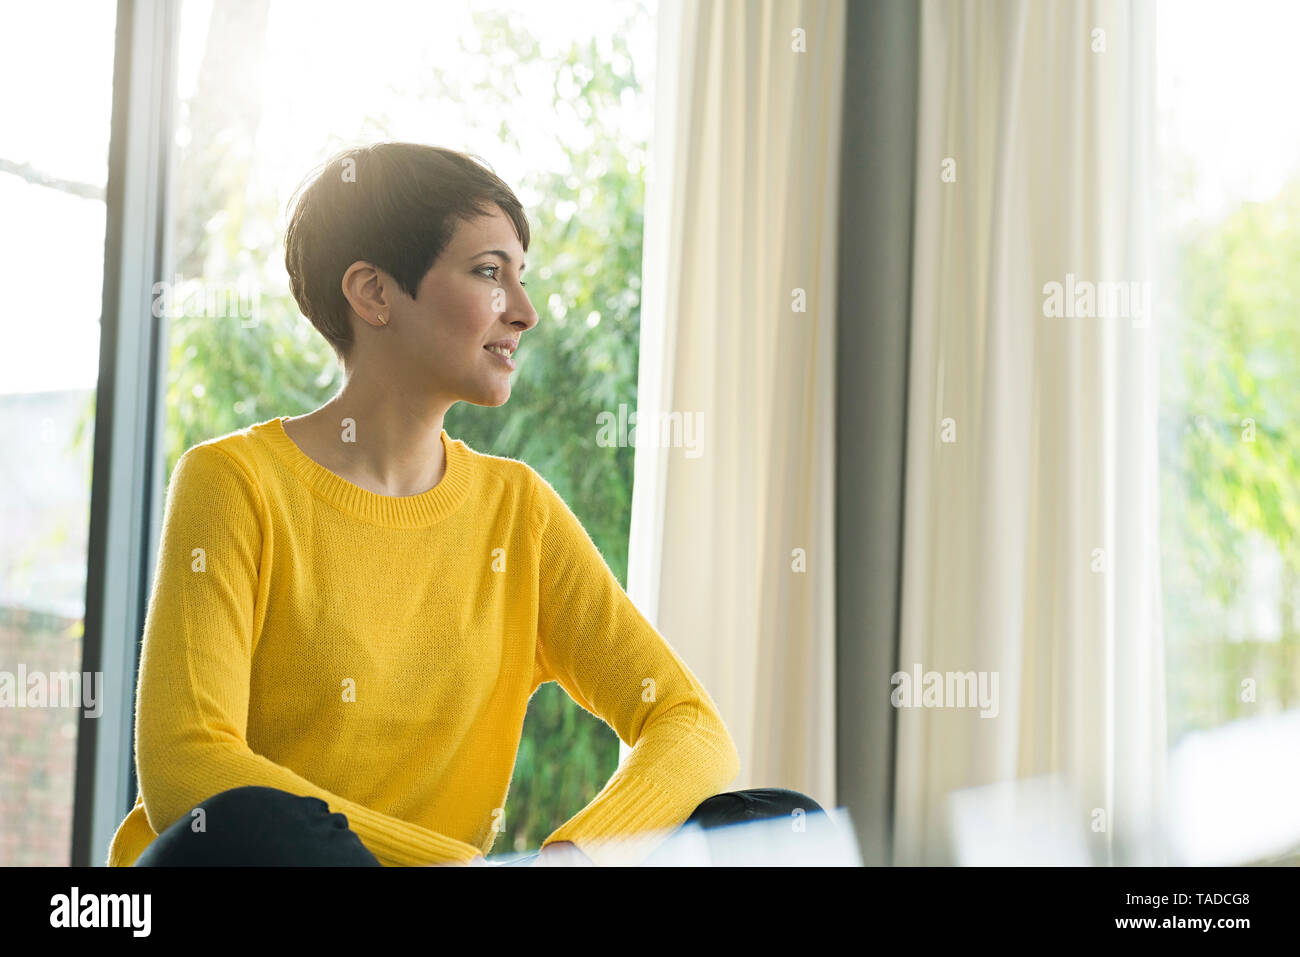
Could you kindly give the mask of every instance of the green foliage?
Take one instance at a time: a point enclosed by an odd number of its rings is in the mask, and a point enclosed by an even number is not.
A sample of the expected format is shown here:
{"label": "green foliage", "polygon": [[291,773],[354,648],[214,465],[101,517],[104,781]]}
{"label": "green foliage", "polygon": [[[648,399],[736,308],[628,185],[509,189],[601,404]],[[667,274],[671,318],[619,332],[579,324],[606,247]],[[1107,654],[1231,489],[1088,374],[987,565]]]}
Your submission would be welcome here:
{"label": "green foliage", "polygon": [[[626,136],[599,120],[628,92],[639,89],[634,74],[617,69],[620,56],[630,61],[621,36],[614,36],[615,57],[604,61],[593,44],[573,47],[554,66],[554,107],[575,109],[590,140],[577,147],[562,142],[564,171],[541,173],[526,180],[521,189],[541,198],[533,210],[528,290],[540,321],[523,339],[507,411],[458,404],[447,416],[447,430],[477,449],[526,461],[548,480],[576,512],[619,581],[625,586],[634,448],[602,448],[595,443],[597,415],[624,403],[635,408],[639,334],[643,207],[643,143],[629,143]],[[532,698],[505,814],[505,831],[495,851],[536,848],[547,835],[591,800],[617,767],[618,741],[610,728],[578,707],[557,685],[547,683]],[[475,98],[519,89],[513,69],[523,51],[535,56],[535,43],[521,39],[501,16],[475,16],[486,50],[502,52],[487,83],[475,86]],[[504,126],[498,131],[505,143],[511,134]]]}
{"label": "green foliage", "polygon": [[[1288,705],[1297,697],[1295,610],[1291,603],[1300,574],[1300,551],[1296,547],[1300,508],[1300,396],[1295,387],[1300,366],[1300,338],[1295,304],[1300,301],[1300,180],[1295,179],[1271,201],[1244,203],[1220,221],[1191,231],[1177,250],[1176,293],[1177,322],[1164,349],[1162,429],[1162,529],[1167,635],[1182,636],[1182,644],[1171,647],[1171,735],[1249,712],[1241,706],[1240,681],[1249,677],[1259,682],[1258,699]],[[1284,630],[1281,642],[1225,641],[1227,610],[1248,587],[1247,549],[1262,542],[1277,550],[1284,564],[1279,612]]]}

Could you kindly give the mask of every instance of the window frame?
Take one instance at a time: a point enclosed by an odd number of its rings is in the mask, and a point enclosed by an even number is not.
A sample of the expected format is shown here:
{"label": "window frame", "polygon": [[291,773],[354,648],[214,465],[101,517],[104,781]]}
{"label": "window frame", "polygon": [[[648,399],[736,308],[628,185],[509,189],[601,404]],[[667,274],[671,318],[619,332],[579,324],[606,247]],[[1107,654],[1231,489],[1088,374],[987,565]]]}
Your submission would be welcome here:
{"label": "window frame", "polygon": [[161,445],[167,327],[164,319],[152,316],[154,285],[169,274],[168,215],[180,14],[178,0],[119,0],[117,5],[106,207],[100,355],[96,395],[82,672],[103,672],[103,710],[97,719],[79,715],[74,791],[71,861],[73,866],[105,865],[113,835],[135,800],[134,693],[165,481]]}

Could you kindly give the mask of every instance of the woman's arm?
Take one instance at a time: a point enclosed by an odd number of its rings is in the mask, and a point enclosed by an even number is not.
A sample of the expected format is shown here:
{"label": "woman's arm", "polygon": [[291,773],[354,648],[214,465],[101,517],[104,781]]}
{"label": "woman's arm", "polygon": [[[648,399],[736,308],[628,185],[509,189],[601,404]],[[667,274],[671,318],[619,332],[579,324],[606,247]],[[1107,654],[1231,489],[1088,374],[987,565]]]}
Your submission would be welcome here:
{"label": "woman's arm", "polygon": [[539,531],[540,567],[537,666],[543,680],[556,680],[581,707],[605,720],[633,750],[595,799],[545,840],[543,847],[570,840],[598,865],[636,863],[688,818],[701,801],[725,789],[740,770],[738,751],[711,697],[666,640],[650,625],[623,590],[579,520],[550,485],[534,472],[534,520]]}
{"label": "woman's arm", "polygon": [[215,446],[199,445],[187,451],[175,468],[169,488],[155,579],[147,615],[138,683],[136,741],[138,777],[146,815],[157,834],[207,798],[235,786],[262,785],[324,800],[333,812],[343,813],[366,847],[386,866],[410,866],[467,862],[482,853],[477,847],[343,798],[252,751],[246,739],[255,608],[263,541],[263,502],[255,483],[234,458]]}

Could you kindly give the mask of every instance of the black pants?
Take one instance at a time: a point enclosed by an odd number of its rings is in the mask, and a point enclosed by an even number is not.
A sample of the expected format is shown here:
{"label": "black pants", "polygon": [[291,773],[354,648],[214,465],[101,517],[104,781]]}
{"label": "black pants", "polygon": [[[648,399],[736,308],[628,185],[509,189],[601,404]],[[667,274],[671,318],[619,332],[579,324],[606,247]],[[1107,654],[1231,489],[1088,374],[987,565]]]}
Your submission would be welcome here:
{"label": "black pants", "polygon": [[[165,829],[142,853],[134,866],[382,866],[351,829],[343,813],[331,813],[325,801],[263,786],[245,786],[221,792],[196,806],[203,809],[203,830],[194,830],[195,817],[192,812]],[[814,800],[796,791],[778,788],[761,788],[721,793],[708,798],[697,807],[686,823],[709,828],[764,818],[787,816],[798,808],[809,814],[825,812]],[[507,866],[529,865],[537,854],[510,861]]]}

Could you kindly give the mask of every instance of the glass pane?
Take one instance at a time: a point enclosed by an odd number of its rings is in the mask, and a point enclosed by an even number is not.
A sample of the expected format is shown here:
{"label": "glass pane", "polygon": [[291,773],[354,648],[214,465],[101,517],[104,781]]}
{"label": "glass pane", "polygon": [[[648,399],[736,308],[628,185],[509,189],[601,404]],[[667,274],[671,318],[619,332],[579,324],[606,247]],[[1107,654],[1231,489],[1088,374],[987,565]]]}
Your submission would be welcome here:
{"label": "glass pane", "polygon": [[[526,288],[541,320],[505,407],[455,406],[446,417],[446,431],[478,451],[522,459],[546,476],[574,508],[621,581],[625,582],[634,449],[593,447],[596,413],[636,399],[642,206],[652,112],[647,90],[653,59],[653,2],[595,0],[566,5],[563,19],[537,3],[369,4],[368,21],[402,25],[386,33],[383,59],[357,62],[355,5],[275,1],[234,5],[190,1],[182,9],[173,296],[167,405],[167,472],[193,444],[269,419],[313,412],[343,384],[333,351],[297,308],[288,288],[283,245],[286,206],[303,177],[342,147],[386,140],[412,141],[470,152],[483,157],[520,197],[533,229]],[[618,765],[618,740],[609,728],[573,703],[557,685],[547,683],[532,698],[501,834],[492,853],[536,848],[548,834],[593,798]]]}
{"label": "glass pane", "polygon": [[[0,503],[0,663],[0,865],[69,865],[78,706],[98,694],[95,682],[83,689],[81,668],[95,391],[97,379],[115,16],[113,3],[65,2],[7,5],[0,20],[0,88],[8,91],[0,102],[0,279],[7,290],[32,289],[36,296],[0,315],[6,346],[0,353]],[[51,67],[76,62],[75,71]]]}
{"label": "glass pane", "polygon": [[1160,3],[1158,78],[1163,280],[1169,304],[1161,328],[1162,566],[1172,787],[1184,821],[1215,821],[1185,834],[1190,863],[1245,863],[1267,852],[1300,851],[1300,811],[1294,800],[1300,777],[1294,757],[1300,720],[1300,452],[1300,328],[1300,115],[1294,104],[1300,69],[1289,40],[1300,27],[1300,7],[1252,0],[1232,5],[1233,30],[1223,31],[1224,5],[1200,0]]}

